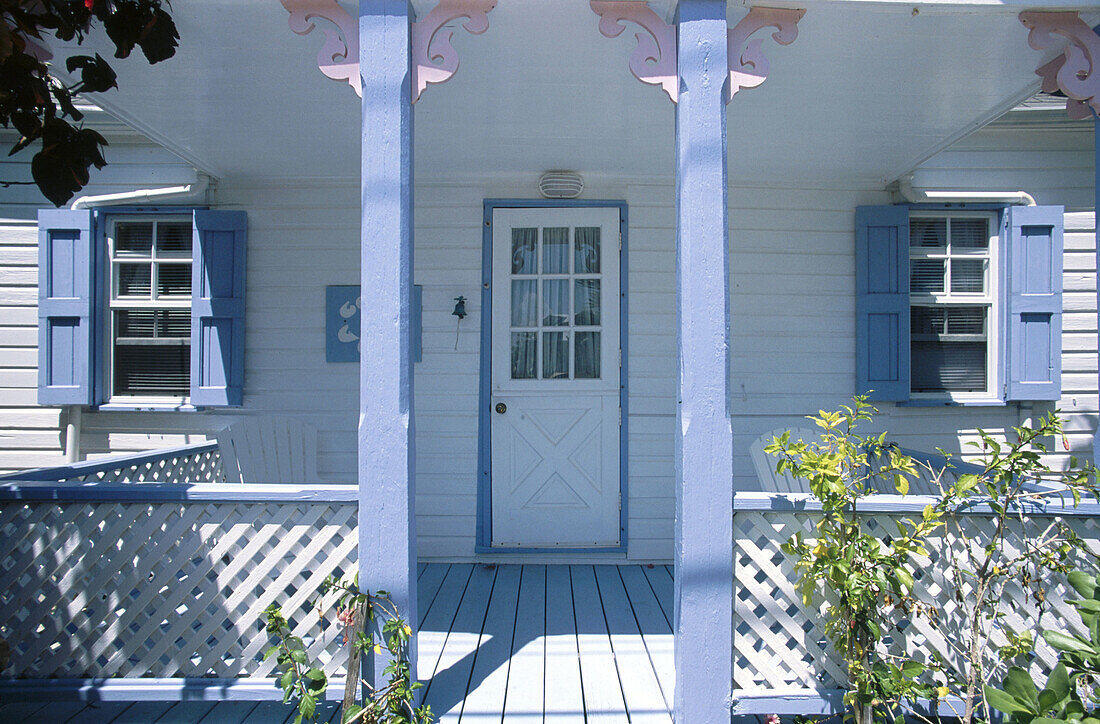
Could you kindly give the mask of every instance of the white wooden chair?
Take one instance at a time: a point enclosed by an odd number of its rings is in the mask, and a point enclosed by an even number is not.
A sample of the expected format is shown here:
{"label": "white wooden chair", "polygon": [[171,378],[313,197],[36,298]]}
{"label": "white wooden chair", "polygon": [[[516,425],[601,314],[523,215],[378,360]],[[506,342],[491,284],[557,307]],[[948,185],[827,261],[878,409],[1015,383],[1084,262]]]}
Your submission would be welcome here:
{"label": "white wooden chair", "polygon": [[750,447],[750,455],[763,491],[778,493],[803,493],[810,492],[807,483],[792,476],[788,473],[776,474],[777,457],[764,452],[764,448],[769,444],[773,438],[781,435],[789,429],[791,430],[791,440],[801,439],[808,442],[819,439],[819,431],[808,428],[778,428],[765,433],[755,440]]}
{"label": "white wooden chair", "polygon": [[268,416],[243,417],[215,434],[220,449],[222,468],[228,482],[261,483],[314,483],[319,481],[316,465],[317,431],[310,426],[292,418]]}

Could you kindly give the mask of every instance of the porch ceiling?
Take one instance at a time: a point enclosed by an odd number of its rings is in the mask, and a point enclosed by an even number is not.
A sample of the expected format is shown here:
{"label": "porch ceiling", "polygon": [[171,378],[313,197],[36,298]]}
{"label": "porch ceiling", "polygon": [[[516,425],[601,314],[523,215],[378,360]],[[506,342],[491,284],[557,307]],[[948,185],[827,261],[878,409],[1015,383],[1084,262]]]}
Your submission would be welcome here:
{"label": "porch ceiling", "polygon": [[[740,92],[728,108],[730,179],[736,182],[858,181],[887,182],[1038,89],[1034,69],[1049,58],[1029,49],[1017,6],[810,2],[793,46],[764,42],[772,72],[761,87]],[[668,178],[673,174],[674,107],[659,89],[634,81],[626,65],[635,45],[632,28],[615,40],[602,37],[586,0],[500,0],[485,35],[454,34],[462,65],[453,81],[429,87],[416,107],[416,169],[419,178],[536,174],[548,168],[573,168],[590,177]],[[348,86],[324,78],[314,64],[322,34],[299,37],[289,31],[286,10],[271,0],[190,0],[172,7],[182,36],[178,57],[151,69],[140,58],[117,62],[121,88],[95,101],[211,175],[242,180],[298,178],[358,178],[359,102]],[[732,23],[745,14],[742,6],[730,6]],[[1092,24],[1100,15],[1084,16]]]}

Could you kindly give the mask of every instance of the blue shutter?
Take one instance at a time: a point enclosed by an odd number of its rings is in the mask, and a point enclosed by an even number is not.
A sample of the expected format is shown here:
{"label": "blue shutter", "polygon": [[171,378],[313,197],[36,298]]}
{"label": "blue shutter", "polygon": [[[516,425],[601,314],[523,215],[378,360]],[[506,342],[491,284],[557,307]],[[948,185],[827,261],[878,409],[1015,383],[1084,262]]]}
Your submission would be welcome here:
{"label": "blue shutter", "polygon": [[1061,336],[1063,227],[1064,209],[1060,206],[1014,206],[1007,210],[1006,236],[1007,266],[1006,282],[1007,356],[1007,400],[1058,400],[1061,395]]}
{"label": "blue shutter", "polygon": [[902,401],[910,399],[910,321],[909,298],[908,209],[903,206],[868,206],[856,208],[856,337],[857,341],[856,364],[857,393],[871,392],[870,399],[878,401]]}
{"label": "blue shutter", "polygon": [[39,279],[38,312],[39,317],[38,402],[45,405],[92,405],[93,293],[92,212],[87,210],[50,209],[39,211]]}
{"label": "blue shutter", "polygon": [[191,375],[191,403],[197,406],[240,406],[243,401],[245,323],[245,261],[247,218],[245,212],[196,210],[194,216],[192,298]]}
{"label": "blue shutter", "polygon": [[412,296],[410,314],[410,333],[411,337],[410,348],[410,359],[412,363],[422,362],[422,295],[423,289],[422,285],[412,285]]}

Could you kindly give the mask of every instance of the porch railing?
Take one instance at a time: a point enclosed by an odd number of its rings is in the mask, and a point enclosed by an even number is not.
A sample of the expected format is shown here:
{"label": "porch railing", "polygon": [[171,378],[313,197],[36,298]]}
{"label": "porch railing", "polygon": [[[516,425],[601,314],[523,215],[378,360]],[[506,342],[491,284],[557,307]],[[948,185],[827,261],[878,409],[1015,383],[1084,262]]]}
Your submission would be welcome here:
{"label": "porch railing", "polygon": [[[312,656],[333,675],[342,675],[341,629],[332,618],[321,623],[311,605],[325,576],[352,576],[356,573],[357,491],[353,485],[271,485],[188,483],[183,470],[199,470],[203,478],[216,468],[216,444],[171,451],[159,462],[150,458],[66,466],[71,474],[37,471],[35,476],[64,477],[67,482],[3,481],[0,485],[0,536],[6,543],[0,555],[0,633],[11,648],[11,662],[3,674],[21,679],[70,679],[200,677],[258,680],[274,675],[274,660],[261,660],[271,641],[263,626],[263,611],[272,603],[280,604],[295,633],[305,640]],[[143,482],[160,477],[172,482]]]}
{"label": "porch railing", "polygon": [[0,475],[0,483],[11,481],[41,481],[71,483],[99,482],[104,483],[203,483],[224,482],[221,465],[221,459],[217,442],[204,442],[186,446],[131,454],[117,455],[95,460],[53,467],[35,469]]}
{"label": "porch railing", "polygon": [[[799,531],[812,538],[821,507],[807,494],[737,493],[734,501],[735,617],[733,670],[738,713],[767,713],[799,701],[803,703],[781,713],[809,713],[839,705],[839,693],[847,679],[845,665],[825,636],[823,610],[803,605],[792,560],[779,547]],[[937,608],[936,625],[926,617],[912,616],[902,623],[904,630],[888,641],[892,651],[930,662],[936,654],[948,661],[960,663],[956,651],[947,643],[950,636],[962,637],[963,623],[954,588],[949,582],[949,558],[962,555],[965,540],[950,530],[940,529],[940,537],[929,540],[929,558],[914,560],[910,570],[915,580],[914,597]],[[1076,597],[1062,578],[1045,582],[1045,615],[1036,617],[1036,604],[1021,585],[1009,584],[1001,604],[1007,626],[1018,632],[1043,628],[1059,628],[1087,635],[1066,598]],[[1100,553],[1100,505],[1085,503],[1076,508],[1056,502],[1028,507],[1025,518],[1012,522],[1006,542],[1007,555],[1018,552],[1025,537],[1040,534],[1057,515],[1081,537],[1094,555]],[[861,507],[866,529],[885,538],[896,533],[898,520],[918,517],[933,498],[926,496],[875,495],[865,499]],[[975,505],[962,522],[967,535],[980,536],[992,532],[992,513],[986,505]],[[1056,652],[1038,637],[1032,665],[1033,674],[1044,675],[1056,664]],[[998,647],[1006,641],[994,639]]]}

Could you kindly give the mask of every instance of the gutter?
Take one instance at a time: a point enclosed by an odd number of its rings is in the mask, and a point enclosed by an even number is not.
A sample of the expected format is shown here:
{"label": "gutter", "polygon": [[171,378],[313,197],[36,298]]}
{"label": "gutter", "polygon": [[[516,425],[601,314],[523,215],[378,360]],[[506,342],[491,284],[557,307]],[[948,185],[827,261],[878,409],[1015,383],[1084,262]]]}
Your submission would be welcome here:
{"label": "gutter", "polygon": [[82,196],[73,201],[69,207],[74,210],[81,209],[88,209],[101,206],[128,205],[169,200],[174,201],[193,201],[204,197],[211,184],[211,177],[202,173],[198,173],[195,181],[187,185],[146,189],[110,194]]}
{"label": "gutter", "polygon": [[1019,205],[1036,206],[1036,201],[1031,195],[1024,191],[963,191],[918,189],[913,186],[913,174],[909,174],[898,179],[898,192],[904,200],[913,203],[937,203],[958,202],[981,203],[1007,203]]}

